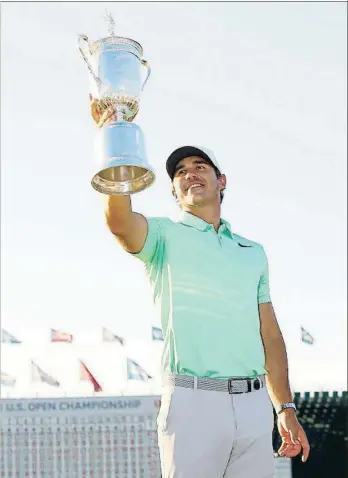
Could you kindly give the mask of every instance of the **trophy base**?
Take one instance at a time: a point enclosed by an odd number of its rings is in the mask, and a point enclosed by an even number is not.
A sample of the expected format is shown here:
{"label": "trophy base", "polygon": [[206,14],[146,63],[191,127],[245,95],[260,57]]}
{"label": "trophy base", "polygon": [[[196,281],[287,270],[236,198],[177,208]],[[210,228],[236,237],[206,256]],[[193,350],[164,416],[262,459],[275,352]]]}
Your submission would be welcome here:
{"label": "trophy base", "polygon": [[92,180],[92,185],[94,189],[104,194],[111,195],[130,195],[141,191],[147,188],[154,182],[155,176],[152,168],[148,163],[146,154],[144,136],[140,127],[134,123],[124,122],[112,122],[101,128],[98,135],[96,144],[97,154],[99,161],[99,170],[94,176]]}
{"label": "trophy base", "polygon": [[110,167],[101,171],[94,176],[91,183],[93,188],[102,194],[111,195],[129,195],[134,194],[143,190],[150,186],[155,181],[155,176],[152,171],[142,167],[131,165],[118,166]]}

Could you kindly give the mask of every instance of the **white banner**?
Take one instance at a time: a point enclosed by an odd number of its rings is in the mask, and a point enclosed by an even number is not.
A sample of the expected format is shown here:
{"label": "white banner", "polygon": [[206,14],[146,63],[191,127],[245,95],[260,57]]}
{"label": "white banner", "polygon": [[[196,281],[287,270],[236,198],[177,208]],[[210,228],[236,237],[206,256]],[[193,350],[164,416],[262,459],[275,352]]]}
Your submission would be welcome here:
{"label": "white banner", "polygon": [[6,399],[0,400],[0,412],[3,418],[10,415],[35,414],[54,414],[63,412],[77,414],[84,414],[89,411],[93,412],[104,413],[116,412],[117,413],[127,413],[129,412],[142,414],[147,413],[157,413],[159,405],[159,396],[135,397],[130,397],[99,397],[77,398],[60,398],[46,399],[42,398],[32,399]]}
{"label": "white banner", "polygon": [[159,478],[161,474],[157,441],[156,421],[159,405],[159,397],[108,397],[4,400],[0,400],[0,478]]}

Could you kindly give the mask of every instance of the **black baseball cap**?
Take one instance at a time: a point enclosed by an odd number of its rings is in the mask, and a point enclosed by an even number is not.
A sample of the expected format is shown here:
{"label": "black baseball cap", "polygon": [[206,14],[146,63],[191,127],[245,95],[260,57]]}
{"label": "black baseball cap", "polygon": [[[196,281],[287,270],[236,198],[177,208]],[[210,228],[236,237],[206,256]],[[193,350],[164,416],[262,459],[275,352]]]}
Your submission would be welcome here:
{"label": "black baseball cap", "polygon": [[182,146],[173,151],[168,158],[166,162],[166,169],[169,176],[171,180],[173,180],[176,168],[178,162],[187,157],[193,156],[197,156],[203,159],[213,166],[217,173],[221,175],[220,167],[217,161],[213,152],[206,148],[195,146]]}

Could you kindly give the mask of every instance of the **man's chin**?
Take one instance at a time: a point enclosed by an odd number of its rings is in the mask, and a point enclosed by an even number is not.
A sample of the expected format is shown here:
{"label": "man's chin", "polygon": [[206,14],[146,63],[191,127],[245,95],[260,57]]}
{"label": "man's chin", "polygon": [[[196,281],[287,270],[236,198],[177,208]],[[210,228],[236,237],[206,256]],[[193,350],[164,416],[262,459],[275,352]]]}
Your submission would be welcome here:
{"label": "man's chin", "polygon": [[193,207],[202,206],[206,203],[206,198],[202,195],[198,195],[198,194],[196,195],[192,195],[185,200],[186,205],[189,206]]}

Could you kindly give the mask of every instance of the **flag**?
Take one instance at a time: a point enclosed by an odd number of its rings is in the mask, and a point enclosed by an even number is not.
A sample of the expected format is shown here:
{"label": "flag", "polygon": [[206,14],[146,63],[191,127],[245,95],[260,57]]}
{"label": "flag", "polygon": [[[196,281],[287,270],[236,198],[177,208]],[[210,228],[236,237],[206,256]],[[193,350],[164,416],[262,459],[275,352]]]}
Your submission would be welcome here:
{"label": "flag", "polygon": [[47,384],[52,386],[59,387],[60,385],[58,381],[52,376],[45,372],[33,361],[31,361],[31,365],[32,381],[35,382],[42,382],[47,383]]}
{"label": "flag", "polygon": [[157,327],[152,326],[152,340],[155,341],[162,341],[164,340],[163,335],[162,329]]}
{"label": "flag", "polygon": [[141,367],[141,366],[134,361],[130,359],[127,358],[127,378],[130,380],[137,380],[146,381],[153,378]]}
{"label": "flag", "polygon": [[314,337],[307,331],[301,326],[301,338],[302,342],[312,345],[314,342]]}
{"label": "flag", "polygon": [[103,326],[102,336],[103,338],[103,342],[117,342],[123,346],[125,345],[125,343],[124,339],[116,335],[108,329],[104,327]]}
{"label": "flag", "polygon": [[8,386],[12,387],[15,385],[16,381],[16,379],[8,374],[4,372],[1,371],[0,377],[1,379],[0,381],[2,386]]}
{"label": "flag", "polygon": [[58,331],[60,330],[51,329],[51,342],[64,342],[71,343],[73,340],[73,335],[64,332]]}
{"label": "flag", "polygon": [[1,329],[1,343],[12,343],[12,344],[16,343],[17,344],[22,342],[19,340],[11,334],[4,329]]}
{"label": "flag", "polygon": [[80,380],[82,381],[86,380],[91,382],[93,384],[94,390],[94,391],[98,392],[102,391],[102,388],[93,375],[84,363],[84,362],[80,360]]}

